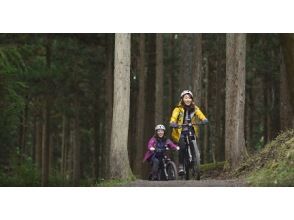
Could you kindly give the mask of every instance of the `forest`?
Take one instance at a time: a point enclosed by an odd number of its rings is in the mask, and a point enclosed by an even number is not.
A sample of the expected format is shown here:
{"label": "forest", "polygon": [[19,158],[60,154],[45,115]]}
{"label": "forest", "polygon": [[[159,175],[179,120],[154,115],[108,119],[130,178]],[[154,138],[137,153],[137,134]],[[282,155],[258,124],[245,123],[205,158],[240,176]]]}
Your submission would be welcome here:
{"label": "forest", "polygon": [[[196,104],[209,120],[209,125],[200,127],[199,143],[201,154],[201,165],[222,164],[219,174],[226,171],[243,171],[247,161],[255,166],[265,159],[279,146],[285,146],[286,151],[281,154],[285,182],[277,180],[282,186],[294,186],[294,180],[294,44],[294,34],[259,34],[179,33],[85,34],[2,34],[0,36],[0,186],[100,186],[109,181],[123,181],[130,182],[136,179],[147,179],[150,168],[148,164],[142,162],[148,141],[154,134],[154,127],[158,124],[165,124],[169,137],[171,130],[169,124],[172,111],[179,102],[181,92],[186,89],[192,90]],[[281,161],[276,158],[271,168],[278,172]],[[172,158],[177,162],[177,152],[172,152]],[[262,155],[261,159],[253,160],[257,155]],[[266,146],[271,148],[265,155]],[[272,174],[264,173],[266,177]]]}

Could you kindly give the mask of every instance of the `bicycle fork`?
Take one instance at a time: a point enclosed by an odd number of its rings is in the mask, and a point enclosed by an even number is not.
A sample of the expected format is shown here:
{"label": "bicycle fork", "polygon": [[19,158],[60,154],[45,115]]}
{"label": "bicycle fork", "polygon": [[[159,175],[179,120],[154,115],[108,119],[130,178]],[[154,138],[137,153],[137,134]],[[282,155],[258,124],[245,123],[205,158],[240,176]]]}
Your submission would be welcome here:
{"label": "bicycle fork", "polygon": [[162,160],[164,167],[163,165],[164,174],[166,178],[166,180],[168,180],[168,176],[167,169],[166,170],[167,164],[163,161]]}

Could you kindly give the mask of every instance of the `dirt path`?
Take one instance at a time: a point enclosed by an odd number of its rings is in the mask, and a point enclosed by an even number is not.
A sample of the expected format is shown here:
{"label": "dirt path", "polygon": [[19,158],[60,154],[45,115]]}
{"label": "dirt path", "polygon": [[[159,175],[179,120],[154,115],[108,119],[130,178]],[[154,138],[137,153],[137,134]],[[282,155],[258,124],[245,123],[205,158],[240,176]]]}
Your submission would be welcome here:
{"label": "dirt path", "polygon": [[190,180],[188,181],[184,180],[166,181],[155,181],[141,180],[139,179],[135,181],[122,186],[129,187],[179,187],[242,187],[247,186],[244,180],[238,179],[223,180],[215,179],[206,179],[198,181],[194,180]]}

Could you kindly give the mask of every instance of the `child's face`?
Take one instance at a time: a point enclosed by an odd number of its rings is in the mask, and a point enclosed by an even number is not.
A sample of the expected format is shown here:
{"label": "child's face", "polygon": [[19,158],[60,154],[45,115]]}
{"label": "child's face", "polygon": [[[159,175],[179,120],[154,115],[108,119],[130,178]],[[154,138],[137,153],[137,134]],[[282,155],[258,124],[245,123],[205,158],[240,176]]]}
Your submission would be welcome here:
{"label": "child's face", "polygon": [[157,133],[158,137],[162,138],[164,135],[164,130],[160,129],[156,131],[158,132]]}
{"label": "child's face", "polygon": [[190,95],[186,94],[185,96],[184,94],[183,100],[185,104],[185,105],[190,106],[192,102],[192,97],[191,99]]}

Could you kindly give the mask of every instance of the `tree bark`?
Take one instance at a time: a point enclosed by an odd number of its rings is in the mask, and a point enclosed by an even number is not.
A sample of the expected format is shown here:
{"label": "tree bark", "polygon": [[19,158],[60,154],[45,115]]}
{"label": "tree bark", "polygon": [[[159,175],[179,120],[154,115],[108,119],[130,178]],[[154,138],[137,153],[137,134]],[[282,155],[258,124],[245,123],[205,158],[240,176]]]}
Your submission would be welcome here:
{"label": "tree bark", "polygon": [[283,51],[285,65],[286,69],[288,86],[288,93],[290,101],[290,103],[292,107],[293,110],[294,108],[294,64],[294,34],[281,34],[281,38]]}
{"label": "tree bark", "polygon": [[294,127],[294,112],[290,102],[290,96],[287,80],[288,82],[287,75],[284,59],[284,55],[282,53],[281,57],[280,76],[280,120],[281,130],[284,131],[286,130]]}
{"label": "tree bark", "polygon": [[216,144],[215,145],[215,160],[218,161],[224,161],[224,153],[225,155],[224,142],[223,127],[225,123],[224,118],[225,106],[224,102],[225,98],[225,67],[224,69],[225,63],[225,39],[222,35],[218,34],[217,35],[217,47],[216,68],[216,86],[215,95],[216,99],[215,118],[216,122],[215,123],[216,130],[215,135]]}
{"label": "tree bark", "polygon": [[[210,70],[209,67],[209,57],[206,57],[204,64],[204,82],[205,82],[203,99],[204,109],[207,113],[208,109],[208,90],[209,80],[208,75]],[[209,139],[208,141],[209,135],[209,131],[207,127],[205,127],[204,130],[203,147],[201,148],[201,152],[204,164],[207,160],[207,156],[208,146]]]}
{"label": "tree bark", "polygon": [[175,103],[174,102],[174,82],[173,84],[174,78],[174,71],[175,67],[174,62],[174,34],[170,34],[169,37],[169,58],[167,75],[168,79],[168,112],[169,116],[171,114]]}
{"label": "tree bark", "polygon": [[[46,94],[44,98],[43,113],[42,112],[43,116],[42,137],[42,186],[48,186],[49,176],[50,150],[50,114],[51,98],[49,88],[49,83],[50,82],[46,81],[46,85],[47,89]],[[46,57],[47,75],[50,76],[51,62],[51,49],[52,43],[50,34],[47,34],[45,39],[46,41]]]}
{"label": "tree bark", "polygon": [[226,160],[230,162],[231,168],[236,168],[238,164],[241,160],[245,152],[244,125],[244,115],[245,93],[245,75],[246,41],[246,34],[227,34],[227,52],[226,56],[227,60],[226,75],[226,131],[225,135],[226,151]]}
{"label": "tree bark", "polygon": [[62,147],[61,156],[61,173],[64,179],[67,173],[67,169],[68,155],[69,141],[70,129],[69,120],[67,116],[63,112],[62,121]]}
{"label": "tree bark", "polygon": [[28,153],[28,149],[26,149],[26,140],[28,124],[28,101],[26,97],[25,103],[25,107],[22,113],[20,127],[20,136],[19,145],[21,149],[20,149],[23,156],[27,154]]}
{"label": "tree bark", "polygon": [[107,67],[105,79],[105,86],[106,84],[105,93],[105,106],[107,110],[106,112],[105,110],[105,120],[106,127],[105,144],[102,148],[102,156],[103,174],[102,174],[104,178],[108,178],[109,172],[110,149],[111,135],[112,126],[113,106],[113,93],[114,89],[113,80],[113,72],[114,66],[113,68],[114,52],[114,38],[112,34],[111,35],[107,35]]}
{"label": "tree bark", "polygon": [[42,186],[48,186],[49,174],[49,162],[50,142],[50,113],[49,115],[50,110],[48,100],[46,100],[43,106],[43,116],[42,135]]}
{"label": "tree bark", "polygon": [[74,103],[75,114],[74,121],[73,140],[73,182],[74,186],[79,186],[80,176],[81,169],[80,168],[80,126],[80,120],[79,111],[80,105],[78,100],[75,100]]}
{"label": "tree bark", "polygon": [[202,34],[195,34],[194,37],[193,50],[193,54],[195,58],[194,61],[193,73],[192,78],[192,89],[194,96],[194,100],[197,106],[197,103],[200,107],[201,106],[202,88]]}
{"label": "tree bark", "polygon": [[184,90],[189,89],[187,90],[192,90],[191,74],[193,71],[193,64],[196,60],[193,60],[193,46],[192,46],[194,42],[193,39],[193,34],[181,34],[179,35],[180,41],[180,78],[178,79],[180,83],[178,93],[179,94]]}
{"label": "tree bark", "polygon": [[145,120],[145,102],[146,104],[145,93],[146,74],[145,57],[145,34],[140,34],[139,45],[139,56],[138,60],[139,80],[138,90],[139,88],[138,94],[137,109],[136,130],[137,133],[135,138],[136,148],[136,160],[135,158],[136,164],[133,170],[136,175],[142,176],[142,161],[144,150],[146,147],[144,142]]}
{"label": "tree bark", "polygon": [[110,178],[127,179],[131,177],[131,171],[129,163],[127,146],[128,140],[129,117],[130,83],[130,40],[131,34],[115,34],[115,50],[114,73],[114,84],[113,115],[110,151]]}
{"label": "tree bark", "polygon": [[38,115],[36,119],[36,124],[35,137],[36,137],[35,144],[36,142],[35,149],[35,159],[37,167],[41,172],[42,168],[42,115]]}
{"label": "tree bark", "polygon": [[155,99],[155,125],[158,124],[162,124],[163,122],[163,35],[161,34],[156,34],[156,70]]}

